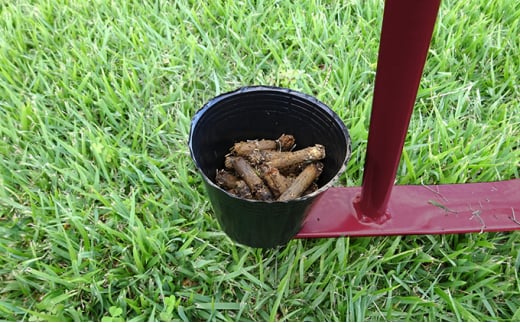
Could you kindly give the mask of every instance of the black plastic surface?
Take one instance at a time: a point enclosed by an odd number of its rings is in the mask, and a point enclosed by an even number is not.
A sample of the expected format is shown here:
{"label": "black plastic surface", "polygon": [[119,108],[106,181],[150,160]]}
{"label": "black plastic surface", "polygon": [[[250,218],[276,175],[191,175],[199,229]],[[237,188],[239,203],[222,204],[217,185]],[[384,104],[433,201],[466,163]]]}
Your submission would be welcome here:
{"label": "black plastic surface", "polygon": [[[272,247],[286,243],[299,231],[304,220],[309,206],[318,195],[331,186],[344,169],[350,155],[350,137],[344,124],[332,110],[312,96],[288,89],[263,86],[251,86],[220,95],[203,106],[192,119],[189,142],[190,151],[195,164],[203,176],[210,200],[222,229],[234,240],[240,243],[254,247]],[[229,148],[237,141],[255,139],[277,139],[282,133],[295,135],[298,150],[316,144],[324,144],[326,151],[323,172],[318,183],[320,189],[312,194],[287,202],[265,202],[241,199],[227,193],[214,183],[216,170],[223,167],[225,155],[229,152]]]}

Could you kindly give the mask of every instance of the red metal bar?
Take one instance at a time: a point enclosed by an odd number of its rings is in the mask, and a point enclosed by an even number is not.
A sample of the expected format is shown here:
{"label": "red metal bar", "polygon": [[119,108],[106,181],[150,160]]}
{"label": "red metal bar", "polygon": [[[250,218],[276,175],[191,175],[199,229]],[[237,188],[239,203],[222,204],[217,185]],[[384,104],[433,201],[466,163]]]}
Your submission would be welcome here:
{"label": "red metal bar", "polygon": [[394,186],[395,176],[415,99],[440,1],[436,0],[386,0],[382,36],[366,160],[363,187],[341,187],[328,189],[313,203],[302,229],[295,238],[320,238],[352,236],[435,234],[506,231],[520,230],[520,179],[499,182],[435,185],[414,185]]}
{"label": "red metal bar", "polygon": [[402,151],[403,145],[427,54],[439,6],[441,0],[386,0],[385,5],[376,78],[366,157],[362,191],[359,209],[363,216],[368,216],[380,222],[386,218],[387,206],[394,183],[397,169]]}
{"label": "red metal bar", "polygon": [[506,231],[520,230],[520,179],[486,183],[453,184],[424,186],[425,185],[411,185],[395,186],[388,206],[393,216],[385,222],[380,224],[373,221],[366,221],[358,216],[353,203],[359,195],[361,187],[338,187],[327,190],[313,205],[301,231],[297,234],[296,238],[322,238],[352,236],[411,235],[420,234],[439,234]]}

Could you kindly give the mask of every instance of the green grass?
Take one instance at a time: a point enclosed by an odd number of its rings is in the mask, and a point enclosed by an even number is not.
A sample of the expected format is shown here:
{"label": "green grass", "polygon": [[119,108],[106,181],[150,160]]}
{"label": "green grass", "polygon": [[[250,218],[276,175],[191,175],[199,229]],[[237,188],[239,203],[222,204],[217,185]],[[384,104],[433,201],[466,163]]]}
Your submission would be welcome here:
{"label": "green grass", "polygon": [[[434,321],[520,320],[520,232],[457,235],[293,240],[285,247],[272,250],[258,250],[234,244],[219,229],[187,149],[190,116],[211,97],[246,84],[266,84],[290,87],[314,95],[331,106],[347,124],[354,142],[352,159],[340,184],[360,186],[383,6],[381,1],[349,1],[345,3],[301,1],[188,2],[21,0],[0,3],[0,320],[281,320]],[[499,0],[466,2],[446,0],[442,5],[397,178],[399,184],[478,182],[519,178],[520,99],[520,6],[517,1]]]}

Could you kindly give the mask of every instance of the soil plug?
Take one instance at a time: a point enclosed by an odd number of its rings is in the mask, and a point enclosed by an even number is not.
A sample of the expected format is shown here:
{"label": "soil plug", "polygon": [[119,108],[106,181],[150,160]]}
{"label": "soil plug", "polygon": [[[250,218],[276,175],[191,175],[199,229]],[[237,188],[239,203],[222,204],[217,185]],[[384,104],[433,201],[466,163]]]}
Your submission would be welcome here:
{"label": "soil plug", "polygon": [[276,156],[266,162],[270,166],[276,168],[284,168],[296,164],[303,162],[310,162],[320,160],[325,158],[325,146],[318,144],[314,146],[308,147],[297,151],[280,153]]}
{"label": "soil plug", "polygon": [[319,163],[312,163],[307,166],[296,178],[292,184],[278,199],[280,201],[288,201],[300,197],[303,192],[316,180],[321,173],[323,168],[323,164],[318,162]]}
{"label": "soil plug", "polygon": [[234,169],[233,162],[237,157],[232,155],[228,155],[230,154],[226,155],[224,164],[226,169],[231,170],[233,170]]}
{"label": "soil plug", "polygon": [[217,170],[216,179],[217,184],[221,187],[225,189],[230,193],[238,196],[244,198],[252,198],[252,193],[248,186],[245,182],[229,172],[225,170]]}
{"label": "soil plug", "polygon": [[295,140],[294,136],[290,135],[283,134],[276,140],[277,144],[277,150],[282,151],[290,151],[294,148],[295,144]]}
{"label": "soil plug", "polygon": [[238,178],[229,172],[225,170],[217,170],[216,179],[217,184],[223,188],[228,190],[233,189],[237,186],[237,182],[239,181],[239,178]]}
{"label": "soil plug", "polygon": [[242,180],[237,180],[236,185],[232,190],[228,191],[230,193],[241,198],[252,199],[253,197],[252,193],[249,187],[246,183],[246,182]]}
{"label": "soil plug", "polygon": [[232,149],[232,153],[238,156],[247,156],[252,152],[256,150],[274,150],[277,148],[277,144],[275,140],[268,140],[262,139],[263,140],[240,141],[242,142],[235,143]]}
{"label": "soil plug", "polygon": [[231,158],[231,161],[233,167],[238,174],[247,184],[251,190],[254,197],[260,200],[269,200],[273,198],[271,193],[262,180],[256,173],[254,168],[242,157]]}
{"label": "soil plug", "polygon": [[235,143],[231,151],[238,156],[248,156],[251,152],[255,151],[270,150],[289,151],[293,148],[295,144],[295,138],[291,135],[287,135],[283,134],[276,140],[268,140],[264,139],[260,140],[251,140]]}
{"label": "soil plug", "polygon": [[278,198],[281,194],[285,192],[292,182],[292,181],[279,173],[278,169],[270,167],[264,164],[261,168],[262,177],[267,185],[270,189],[275,198]]}
{"label": "soil plug", "polygon": [[254,165],[258,165],[265,162],[269,161],[273,159],[282,158],[287,154],[290,152],[283,152],[271,150],[255,150],[244,156]]}

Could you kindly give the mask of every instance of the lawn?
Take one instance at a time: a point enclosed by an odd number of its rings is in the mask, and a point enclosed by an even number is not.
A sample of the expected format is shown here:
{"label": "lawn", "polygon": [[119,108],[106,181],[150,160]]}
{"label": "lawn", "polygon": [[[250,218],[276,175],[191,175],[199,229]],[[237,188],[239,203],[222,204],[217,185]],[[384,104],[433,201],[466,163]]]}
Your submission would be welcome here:
{"label": "lawn", "polygon": [[[353,141],[353,156],[338,185],[361,185],[363,165],[383,9],[383,1],[197,1],[129,1],[0,0],[0,320],[21,321],[78,320],[174,320],[453,321],[520,320],[520,232],[455,235],[293,240],[286,246],[267,251],[234,244],[219,228],[186,146],[191,117],[209,98],[244,85],[263,84],[288,87],[314,95],[337,112],[348,127]],[[442,4],[397,177],[397,184],[465,183],[520,178],[520,2],[511,0],[467,1],[446,0]]]}

